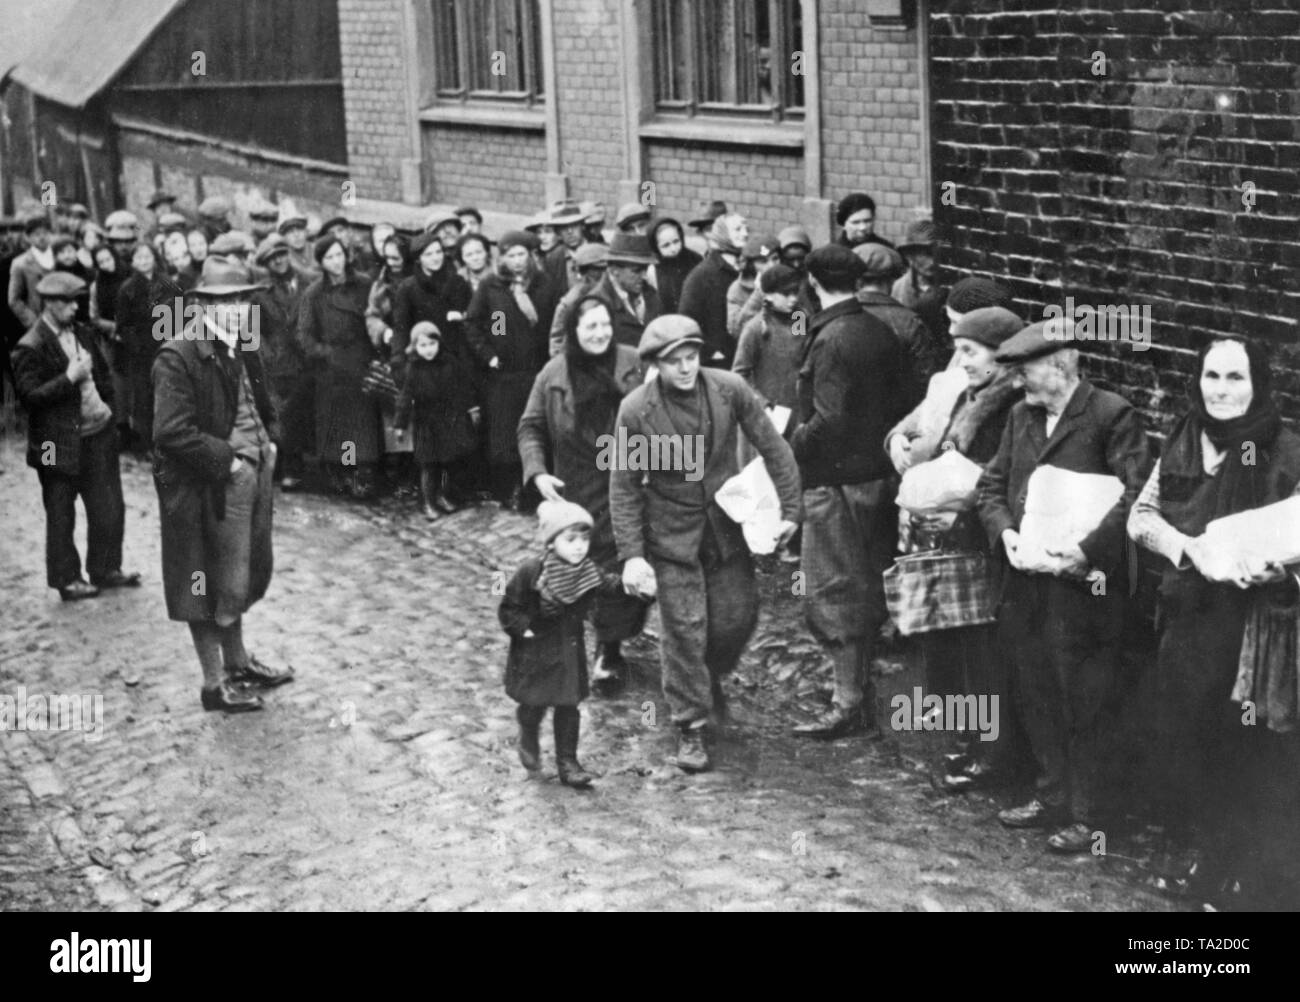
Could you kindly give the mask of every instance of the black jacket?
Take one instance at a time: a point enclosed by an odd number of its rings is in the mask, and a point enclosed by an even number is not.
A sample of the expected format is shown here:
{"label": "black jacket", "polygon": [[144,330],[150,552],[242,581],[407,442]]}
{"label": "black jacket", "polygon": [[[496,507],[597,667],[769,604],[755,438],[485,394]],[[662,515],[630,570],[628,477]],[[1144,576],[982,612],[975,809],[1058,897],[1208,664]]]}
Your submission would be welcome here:
{"label": "black jacket", "polygon": [[465,361],[470,358],[462,321],[448,321],[447,314],[453,312],[466,315],[472,296],[470,287],[449,262],[435,275],[426,275],[417,263],[414,273],[398,284],[393,303],[393,338],[391,346],[391,363],[399,386],[411,357],[406,353],[410,343],[410,331],[415,324],[424,321],[432,322],[440,329],[442,350]]}
{"label": "black jacket", "polygon": [[679,304],[679,312],[694,319],[700,326],[705,342],[701,355],[701,364],[730,370],[737,343],[730,336],[727,326],[727,293],[739,273],[715,250],[711,250],[704,259],[687,277],[684,283]]}
{"label": "black jacket", "polygon": [[885,432],[910,410],[916,399],[903,346],[887,325],[864,312],[858,300],[850,298],[820,312],[808,325],[808,341],[799,374],[799,424],[790,440],[801,470],[804,488],[867,482],[892,474],[892,465],[882,446]]}

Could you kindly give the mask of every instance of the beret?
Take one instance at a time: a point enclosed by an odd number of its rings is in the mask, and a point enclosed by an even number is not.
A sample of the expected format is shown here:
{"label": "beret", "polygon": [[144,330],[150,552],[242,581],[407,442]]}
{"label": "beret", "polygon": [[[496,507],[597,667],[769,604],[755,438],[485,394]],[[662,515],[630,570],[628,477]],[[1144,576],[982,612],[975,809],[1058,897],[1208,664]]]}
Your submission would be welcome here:
{"label": "beret", "polygon": [[964,314],[952,327],[950,333],[953,338],[960,337],[975,341],[992,348],[998,348],[1024,328],[1024,322],[1018,315],[1003,307],[994,306],[981,308]]}
{"label": "beret", "polygon": [[836,216],[837,223],[842,227],[848,218],[857,213],[864,210],[876,211],[876,206],[874,200],[870,195],[860,192],[854,192],[844,197],[839,203]]}
{"label": "beret", "polygon": [[652,359],[657,358],[683,344],[688,343],[704,344],[700,327],[696,321],[682,314],[665,314],[656,318],[646,325],[638,346],[638,354],[643,359]]}
{"label": "beret", "polygon": [[764,293],[783,292],[793,292],[797,290],[803,279],[802,273],[786,265],[778,263],[765,270],[759,278],[759,286]]}
{"label": "beret", "polygon": [[88,288],[86,282],[76,275],[67,272],[53,271],[44,276],[36,286],[36,293],[44,298],[63,299],[74,299]]}
{"label": "beret", "polygon": [[431,245],[437,243],[441,248],[442,244],[438,239],[435,230],[429,229],[414,237],[410,244],[410,253],[413,258],[417,258]]}
{"label": "beret", "polygon": [[961,280],[954,285],[947,298],[946,305],[957,313],[963,313],[989,306],[1001,306],[1010,309],[1013,303],[1012,294],[1002,285],[990,279],[976,276],[971,276]]}
{"label": "beret", "polygon": [[1027,361],[1054,353],[1069,347],[1070,343],[1061,339],[1053,339],[1046,336],[1049,323],[1060,324],[1059,320],[1055,321],[1041,321],[1022,329],[1003,343],[996,352],[995,359],[1000,362],[1015,363]]}
{"label": "beret", "polygon": [[901,274],[906,266],[902,257],[896,250],[883,244],[869,242],[855,247],[852,252],[863,262],[865,277],[873,279],[891,279]]}
{"label": "beret", "polygon": [[499,242],[499,250],[503,255],[513,247],[522,246],[531,251],[536,250],[539,246],[536,236],[528,231],[512,230],[503,235]]}
{"label": "beret", "polygon": [[322,263],[324,257],[336,243],[344,247],[345,255],[346,253],[346,247],[340,238],[330,233],[325,232],[316,239],[313,245],[313,257],[318,264]]}

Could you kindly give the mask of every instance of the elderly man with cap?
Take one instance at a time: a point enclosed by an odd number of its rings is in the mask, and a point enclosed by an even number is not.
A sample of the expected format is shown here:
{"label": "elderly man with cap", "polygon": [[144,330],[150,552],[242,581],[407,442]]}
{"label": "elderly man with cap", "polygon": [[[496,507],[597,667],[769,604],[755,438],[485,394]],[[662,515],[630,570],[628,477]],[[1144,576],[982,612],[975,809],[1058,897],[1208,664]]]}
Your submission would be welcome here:
{"label": "elderly man with cap", "polygon": [[204,232],[210,245],[217,237],[231,229],[231,225],[229,217],[231,210],[231,204],[228,199],[221,196],[209,196],[198,205],[199,226]]}
{"label": "elderly man with cap", "polygon": [[279,223],[278,232],[284,239],[289,250],[291,266],[295,272],[305,280],[309,282],[319,277],[322,271],[315,260],[307,239],[308,221],[303,215],[293,215],[285,218]]}
{"label": "elderly man with cap", "polygon": [[[998,449],[978,483],[978,509],[991,546],[1001,552],[1007,566],[998,617],[1001,648],[1018,681],[1018,709],[1037,767],[1036,790],[1027,804],[1000,812],[999,818],[1007,827],[1055,827],[1047,846],[1057,852],[1086,852],[1090,847],[1098,806],[1099,728],[1116,680],[1127,617],[1132,616],[1126,555],[1126,519],[1153,465],[1141,415],[1122,396],[1097,388],[1079,374],[1079,352],[1070,346],[1070,321],[1036,322],[1002,344],[995,360],[1017,367],[1026,397],[1012,409]],[[1052,573],[1042,572],[1042,563],[1026,564],[1019,545],[1031,474],[1045,466],[1078,474],[1109,475],[1122,481],[1122,495],[1082,540],[1062,539],[1046,552],[1056,563]],[[1064,339],[1053,338],[1052,325],[1061,325]]]}
{"label": "elderly man with cap", "polygon": [[575,253],[575,262],[579,275],[579,282],[564,293],[557,306],[551,328],[549,354],[553,357],[563,352],[566,336],[566,326],[570,312],[585,295],[589,294],[605,275],[610,249],[606,244],[586,243]]}
{"label": "elderly man with cap", "polygon": [[560,294],[581,282],[577,270],[576,253],[588,241],[584,224],[586,214],[581,206],[571,200],[554,204],[544,222],[555,230],[560,241],[543,255],[543,267],[551,286]]}
{"label": "elderly man with cap", "polygon": [[593,294],[604,302],[609,312],[615,343],[635,347],[639,344],[646,325],[661,314],[658,292],[646,281],[647,270],[654,259],[647,236],[618,232],[609,246],[606,271],[593,290]]}
{"label": "elderly man with cap", "polygon": [[836,222],[843,229],[837,243],[851,249],[863,243],[878,243],[893,248],[893,243],[875,233],[874,228],[876,206],[873,197],[862,192],[854,192],[844,197],[837,206]]}
{"label": "elderly man with cap", "polygon": [[272,571],[272,519],[276,416],[250,319],[252,296],[257,290],[239,269],[210,257],[191,296],[202,309],[201,315],[189,318],[182,334],[163,343],[154,361],[155,423],[155,483],[159,497],[165,598],[169,619],[188,623],[203,675],[201,702],[205,710],[241,712],[263,707],[257,688],[271,688],[292,680],[292,670],[271,668],[249,654],[243,643],[242,616],[268,589]]}
{"label": "elderly man with cap", "polygon": [[829,740],[874,727],[874,692],[868,677],[877,632],[887,619],[881,576],[892,559],[897,528],[894,473],[880,444],[887,430],[916,402],[905,348],[884,322],[863,311],[854,294],[865,268],[860,258],[842,245],[832,244],[817,249],[808,257],[808,278],[822,308],[808,325],[808,340],[799,374],[799,423],[790,439],[803,481],[805,518],[802,547],[806,621],[834,664],[833,708],[813,723],[794,728],[798,735]]}
{"label": "elderly man with cap", "polygon": [[44,277],[53,271],[55,263],[51,246],[53,231],[48,219],[44,213],[35,213],[24,219],[23,228],[28,245],[27,249],[12,261],[7,294],[7,303],[22,328],[31,328],[37,321],[40,309],[40,297],[36,289]]}
{"label": "elderly man with cap", "polygon": [[932,221],[925,219],[914,222],[908,226],[903,242],[897,248],[908,264],[907,271],[896,280],[890,292],[894,299],[916,312],[932,333],[941,334],[946,326],[943,322],[944,305],[949,289],[938,282],[938,246],[937,231]]}
{"label": "elderly man with cap", "polygon": [[308,282],[293,269],[288,244],[277,232],[267,236],[258,247],[256,262],[267,274],[266,286],[253,293],[252,300],[261,341],[259,351],[277,415],[281,437],[276,440],[278,455],[276,477],[282,489],[289,493],[300,487],[304,474],[304,453],[314,451],[314,387],[309,376],[306,358],[297,339],[300,300]]}
{"label": "elderly man with cap", "polygon": [[727,330],[727,292],[738,276],[742,249],[748,238],[748,224],[743,216],[734,213],[718,216],[709,232],[709,252],[687,277],[683,285],[679,307],[681,313],[694,319],[701,329],[705,344],[702,354],[703,365],[729,370],[734,357],[735,341]]}
{"label": "elderly man with cap", "polygon": [[[11,353],[18,397],[29,416],[28,464],[38,473],[46,515],[46,584],[58,590],[64,602],[94,597],[102,588],[137,587],[140,575],[121,572],[124,509],[113,411],[113,387],[108,365],[98,349],[93,331],[74,325],[78,296],[86,292],[85,281],[66,272],[51,272],[35,288],[42,304],[40,315]],[[87,581],[82,577],[80,559],[74,542],[75,502],[80,494],[88,520]]]}
{"label": "elderly man with cap", "polygon": [[942,344],[929,331],[916,313],[896,301],[889,293],[894,278],[903,271],[904,263],[898,252],[881,244],[868,243],[858,245],[853,251],[863,262],[863,272],[856,295],[864,311],[885,323],[904,346],[913,378],[913,394],[918,399],[924,395],[930,376],[945,367],[951,358],[952,346],[945,332],[941,332]]}
{"label": "elderly man with cap", "polygon": [[[725,515],[714,499],[722,484],[738,472],[737,439],[741,432],[756,446],[776,487],[782,508],[777,541],[783,545],[796,531],[801,514],[798,471],[789,447],[773,427],[757,394],[734,372],[701,368],[700,354],[705,342],[698,325],[688,317],[671,313],[647,324],[638,353],[656,366],[658,377],[632,391],[620,404],[610,464],[611,520],[627,592],[660,600],[662,685],[679,735],[677,766],[690,773],[711,767],[703,732],[711,713],[726,716],[722,678],[734,670],[757,622],[757,597],[752,558],[739,525]],[[647,442],[655,454],[645,463]]]}
{"label": "elderly man with cap", "polygon": [[651,209],[639,201],[625,204],[619,208],[616,218],[616,229],[621,232],[638,235],[647,235],[652,217]]}

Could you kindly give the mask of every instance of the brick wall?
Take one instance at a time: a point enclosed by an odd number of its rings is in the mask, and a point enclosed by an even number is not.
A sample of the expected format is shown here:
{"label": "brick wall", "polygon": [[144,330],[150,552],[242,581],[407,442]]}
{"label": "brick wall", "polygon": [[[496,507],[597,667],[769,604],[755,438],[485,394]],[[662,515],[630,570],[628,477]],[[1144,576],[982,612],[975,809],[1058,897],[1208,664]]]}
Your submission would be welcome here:
{"label": "brick wall", "polygon": [[823,178],[825,197],[836,201],[848,192],[861,190],[870,193],[877,203],[877,231],[890,239],[901,238],[905,227],[917,217],[913,208],[928,204],[922,160],[925,156],[920,57],[916,31],[872,29],[863,0],[823,0],[819,5],[821,52]]}
{"label": "brick wall", "polygon": [[477,205],[481,209],[491,208],[532,216],[545,205],[545,147],[542,132],[426,123],[422,131],[425,163],[431,175],[434,202]]}
{"label": "brick wall", "polygon": [[722,198],[734,210],[742,212],[748,219],[751,233],[773,235],[786,226],[798,223],[804,190],[803,156],[730,147],[693,148],[682,143],[651,143],[648,152],[649,177],[655,183],[656,213],[685,221],[693,217],[704,199]]}
{"label": "brick wall", "polygon": [[[1045,306],[1073,295],[1076,303],[1150,306],[1152,347],[1143,353],[1121,343],[1096,346],[1087,358],[1090,374],[1128,396],[1163,432],[1181,408],[1195,348],[1209,332],[1234,332],[1268,341],[1275,350],[1278,389],[1289,418],[1300,418],[1300,280],[1300,173],[1300,11],[1280,0],[1227,4],[1210,0],[1150,0],[1135,12],[1071,11],[1031,0],[948,0],[934,3],[930,20],[935,184],[955,183],[956,206],[936,205],[936,217],[950,240],[949,260],[957,272],[980,272],[1008,280],[1029,317],[1039,319]],[[1254,206],[1242,203],[1245,183],[1254,184]]]}
{"label": "brick wall", "polygon": [[611,223],[617,210],[617,183],[624,175],[623,74],[632,70],[624,67],[618,20],[618,0],[553,0],[555,55],[560,121],[560,170],[569,177],[569,188],[575,197],[606,202]]}
{"label": "brick wall", "polygon": [[402,196],[402,160],[417,155],[412,148],[412,133],[406,103],[407,85],[404,0],[337,0],[338,6],[349,167],[360,198],[398,201]]}

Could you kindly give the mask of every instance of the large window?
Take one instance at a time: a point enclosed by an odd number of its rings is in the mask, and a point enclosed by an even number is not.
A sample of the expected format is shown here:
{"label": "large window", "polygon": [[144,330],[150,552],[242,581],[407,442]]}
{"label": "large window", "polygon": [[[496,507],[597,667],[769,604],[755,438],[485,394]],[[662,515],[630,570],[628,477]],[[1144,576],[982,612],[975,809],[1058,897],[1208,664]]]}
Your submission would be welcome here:
{"label": "large window", "polygon": [[541,30],[538,0],[432,0],[436,54],[437,93],[441,101],[493,100],[532,104],[541,100],[544,92],[541,53]]}
{"label": "large window", "polygon": [[668,113],[762,117],[777,121],[802,117],[804,103],[801,0],[653,0],[653,40],[655,59],[655,97],[658,110]]}

